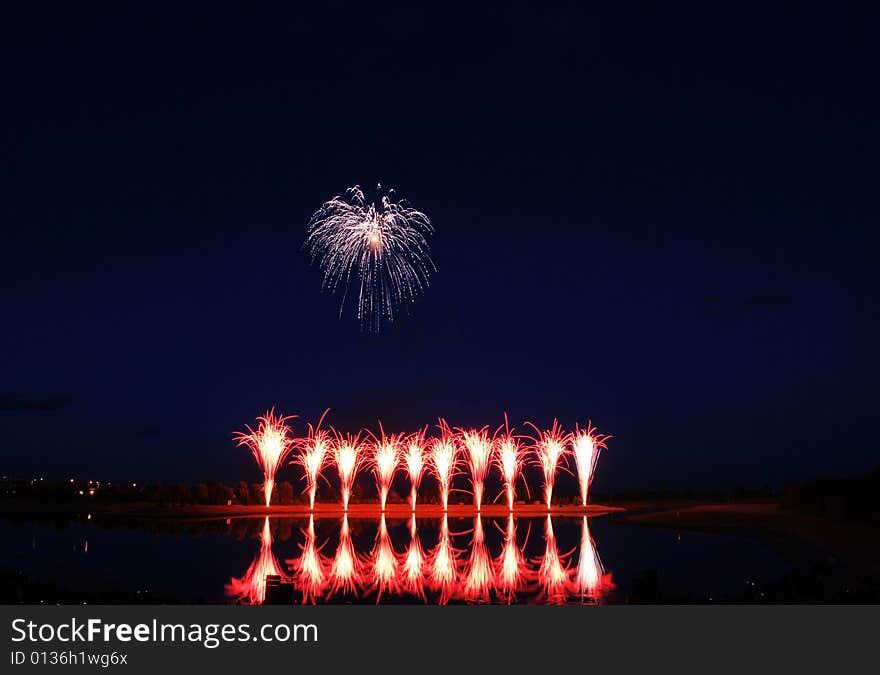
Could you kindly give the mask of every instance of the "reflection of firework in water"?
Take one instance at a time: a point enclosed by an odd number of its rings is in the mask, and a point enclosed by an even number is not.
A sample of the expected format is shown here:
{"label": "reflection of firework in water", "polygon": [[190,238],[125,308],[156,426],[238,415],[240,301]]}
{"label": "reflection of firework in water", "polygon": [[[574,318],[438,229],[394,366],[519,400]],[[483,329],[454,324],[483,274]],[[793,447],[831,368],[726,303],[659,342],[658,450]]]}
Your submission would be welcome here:
{"label": "reflection of firework in water", "polygon": [[573,581],[575,591],[580,594],[582,600],[595,600],[599,598],[604,587],[610,585],[610,580],[607,579],[594,542],[590,534],[587,517],[584,516],[582,522],[581,540],[578,565],[575,577]]}
{"label": "reflection of firework in water", "polygon": [[429,576],[432,588],[440,593],[438,601],[441,604],[446,604],[455,592],[459,574],[458,551],[452,547],[448,526],[448,519],[445,513],[442,518],[438,544],[431,552],[428,560]]}
{"label": "reflection of firework in water", "polygon": [[586,507],[588,491],[593,479],[596,466],[601,449],[607,448],[605,442],[609,437],[595,433],[595,428],[589,423],[583,431],[577,426],[572,441],[572,452],[574,456],[578,475],[582,505]]}
{"label": "reflection of firework in water", "polygon": [[305,541],[301,546],[301,557],[287,562],[294,569],[297,586],[302,590],[302,604],[309,602],[313,603],[322,593],[326,584],[326,565],[316,544],[314,521],[314,516],[310,515],[308,529],[304,531]]}
{"label": "reflection of firework in water", "polygon": [[523,554],[516,541],[516,527],[514,517],[512,513],[508,517],[502,552],[495,564],[495,586],[506,599],[509,605],[522,589],[525,576],[526,564]]}
{"label": "reflection of firework in water", "polygon": [[384,512],[388,494],[398,463],[399,451],[402,435],[394,434],[387,437],[382,429],[380,438],[373,443],[373,455],[370,462],[380,496],[381,510]]}
{"label": "reflection of firework in water", "polygon": [[312,216],[305,245],[313,261],[317,260],[323,272],[323,290],[342,293],[341,314],[350,285],[357,293],[357,317],[368,329],[378,331],[383,321],[393,322],[395,309],[414,300],[427,288],[430,274],[435,269],[430,257],[428,238],[434,233],[428,217],[410,206],[405,200],[395,201],[394,190],[383,193],[378,185],[381,197],[378,204],[368,203],[361,187],[355,186],[326,202]]}
{"label": "reflection of firework in water", "polygon": [[492,459],[492,440],[489,439],[486,426],[480,430],[460,430],[462,445],[466,451],[466,457],[471,479],[472,488],[476,510],[480,512],[484,488],[484,485]]}
{"label": "reflection of firework in water", "polygon": [[402,575],[405,589],[411,594],[424,598],[424,574],[423,570],[425,558],[418,535],[415,513],[412,513],[410,521],[410,544],[404,558]]}
{"label": "reflection of firework in water", "polygon": [[376,603],[380,601],[383,592],[387,591],[393,594],[398,592],[398,571],[399,563],[386,524],[385,515],[381,514],[380,523],[373,549],[370,556],[371,568],[371,576],[373,587],[377,592]]}
{"label": "reflection of firework in water", "polygon": [[493,580],[493,570],[485,540],[481,517],[477,513],[473,532],[471,553],[461,587],[461,594],[466,600],[474,602],[490,602],[490,592]]}
{"label": "reflection of firework in water", "polygon": [[[528,560],[524,553],[526,543],[518,543],[516,521],[513,513],[508,514],[506,528],[498,525],[503,534],[503,546],[495,559],[490,554],[481,515],[476,513],[468,551],[455,549],[446,514],[441,520],[437,545],[425,556],[418,534],[416,516],[412,512],[409,523],[409,545],[403,554],[396,550],[384,513],[380,517],[377,533],[369,551],[358,552],[350,531],[348,514],[344,514],[340,524],[338,545],[332,559],[323,555],[316,539],[314,516],[310,516],[298,557],[285,561],[291,573],[287,581],[301,594],[301,603],[331,602],[338,594],[346,601],[363,598],[374,592],[377,605],[385,594],[426,599],[426,589],[431,589],[433,601],[446,605],[451,599],[479,603],[497,602],[510,604],[523,601],[547,604],[559,604],[572,601],[590,604],[599,603],[614,586],[610,573],[605,572],[590,532],[587,516],[582,517],[578,564],[573,563],[574,549],[560,554],[552,517],[548,514],[545,521],[543,555]],[[268,516],[263,523],[259,551],[241,578],[231,578],[226,585],[226,594],[236,602],[255,605],[265,603],[268,575],[283,576],[283,569],[272,552],[273,540]]]}
{"label": "reflection of firework in water", "polygon": [[406,469],[410,480],[411,488],[411,507],[414,512],[416,507],[417,494],[425,468],[424,454],[425,452],[425,439],[424,432],[420,432],[410,436],[407,440],[406,445],[405,457]]}
{"label": "reflection of firework in water", "polygon": [[238,444],[247,446],[251,451],[264,474],[264,490],[266,507],[270,505],[274,484],[275,475],[279,464],[291,449],[293,440],[289,437],[290,429],[286,422],[296,416],[275,416],[274,408],[262,416],[257,418],[258,423],[256,431],[246,424],[247,432],[235,432],[234,437]]}
{"label": "reflection of firework in water", "polygon": [[544,476],[544,498],[547,508],[551,508],[551,502],[556,473],[560,459],[565,455],[568,435],[564,433],[555,419],[550,430],[541,431],[535,426],[529,423],[539,434],[535,440],[535,450]]}
{"label": "reflection of firework in water", "polygon": [[540,561],[537,576],[543,592],[545,600],[549,603],[560,604],[565,602],[567,586],[569,581],[569,569],[562,561],[564,557],[560,555],[553,529],[551,518],[548,514],[545,527],[545,552]]}
{"label": "reflection of firework in water", "polygon": [[326,457],[330,451],[331,443],[330,433],[319,428],[323,419],[323,415],[317,426],[313,428],[311,424],[308,425],[308,435],[298,443],[299,447],[298,457],[292,462],[303,467],[309,495],[310,510],[314,510],[318,479]]}
{"label": "reflection of firework in water", "polygon": [[448,500],[452,479],[456,471],[458,460],[458,449],[454,437],[445,421],[441,420],[439,426],[441,435],[433,440],[430,450],[430,470],[438,482],[443,510],[446,511],[448,506]]}
{"label": "reflection of firework in water", "polygon": [[342,497],[343,509],[347,512],[352,487],[363,458],[359,435],[344,435],[337,434],[333,449],[333,456],[337,469],[340,482],[340,489]]}
{"label": "reflection of firework in water", "polygon": [[354,549],[349,527],[348,516],[344,513],[340,530],[340,539],[330,570],[330,580],[331,586],[330,593],[334,594],[341,590],[345,593],[353,593],[362,583],[362,569],[361,561]]}
{"label": "reflection of firework in water", "polygon": [[237,601],[252,605],[260,605],[265,601],[267,575],[280,575],[280,567],[272,551],[272,545],[273,541],[267,516],[262,530],[260,551],[241,578],[232,578],[225,588],[226,594]]}

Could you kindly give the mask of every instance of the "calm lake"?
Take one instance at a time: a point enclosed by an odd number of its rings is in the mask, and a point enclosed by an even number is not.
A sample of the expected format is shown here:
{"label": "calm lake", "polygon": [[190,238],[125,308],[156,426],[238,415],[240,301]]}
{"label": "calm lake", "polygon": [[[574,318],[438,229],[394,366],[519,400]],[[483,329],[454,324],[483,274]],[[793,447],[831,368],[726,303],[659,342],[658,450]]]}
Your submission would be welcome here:
{"label": "calm lake", "polygon": [[257,518],[131,521],[85,515],[35,521],[26,517],[0,518],[2,601],[8,603],[300,603],[532,603],[719,602],[761,598],[761,587],[784,576],[788,565],[757,542],[744,537],[694,534],[629,525],[612,515],[593,517],[398,519],[394,520]]}

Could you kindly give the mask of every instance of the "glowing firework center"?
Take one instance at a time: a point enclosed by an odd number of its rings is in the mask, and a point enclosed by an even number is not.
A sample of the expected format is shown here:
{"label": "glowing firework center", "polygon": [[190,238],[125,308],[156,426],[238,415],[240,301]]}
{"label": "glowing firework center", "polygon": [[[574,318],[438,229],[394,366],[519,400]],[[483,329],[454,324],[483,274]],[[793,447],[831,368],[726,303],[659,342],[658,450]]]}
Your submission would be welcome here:
{"label": "glowing firework center", "polygon": [[304,246],[313,262],[317,262],[323,274],[322,289],[341,296],[340,315],[344,312],[346,297],[357,297],[356,313],[362,327],[377,333],[385,322],[393,323],[397,312],[404,309],[427,289],[430,276],[435,270],[430,254],[429,239],[434,232],[429,218],[404,200],[396,200],[393,190],[384,192],[380,184],[378,205],[374,202],[368,204],[363,191],[358,185],[324,203],[312,216]]}

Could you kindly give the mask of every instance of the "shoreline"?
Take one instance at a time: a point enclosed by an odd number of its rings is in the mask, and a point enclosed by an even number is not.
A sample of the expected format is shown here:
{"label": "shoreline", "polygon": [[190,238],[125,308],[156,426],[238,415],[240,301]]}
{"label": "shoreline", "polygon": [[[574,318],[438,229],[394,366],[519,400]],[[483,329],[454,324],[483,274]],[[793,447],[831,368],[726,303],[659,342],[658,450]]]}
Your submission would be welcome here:
{"label": "shoreline", "polygon": [[[348,519],[378,519],[384,514],[377,503],[350,504],[346,512],[340,504],[316,504],[313,511],[306,505],[251,506],[235,505],[188,505],[172,507],[141,503],[122,504],[36,503],[0,503],[0,515],[12,515],[91,514],[129,518],[194,519],[280,517],[284,518],[331,517],[340,518],[347,513]],[[624,512],[625,507],[589,504],[585,507],[576,505],[554,505],[549,508],[542,504],[515,504],[512,512],[506,505],[488,504],[482,506],[479,515],[487,517],[504,517],[510,515],[532,518],[545,516],[572,517],[591,517]],[[445,512],[440,504],[417,504],[414,512],[408,503],[392,503],[385,506],[384,517],[391,519],[410,518],[413,514],[418,518],[440,518],[445,515],[451,518],[474,517],[479,514],[473,504],[449,504]]]}

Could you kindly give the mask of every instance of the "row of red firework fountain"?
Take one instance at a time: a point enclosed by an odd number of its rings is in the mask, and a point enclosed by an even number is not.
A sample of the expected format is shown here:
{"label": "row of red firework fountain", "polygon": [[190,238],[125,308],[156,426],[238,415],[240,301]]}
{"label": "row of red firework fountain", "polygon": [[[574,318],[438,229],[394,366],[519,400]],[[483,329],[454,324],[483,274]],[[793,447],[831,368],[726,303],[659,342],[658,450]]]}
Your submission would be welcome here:
{"label": "row of red firework fountain", "polygon": [[277,468],[293,453],[292,463],[302,467],[309,499],[310,509],[314,510],[318,483],[325,468],[334,464],[339,479],[343,509],[347,511],[352,488],[359,470],[366,466],[375,477],[382,512],[396,471],[403,470],[408,475],[411,487],[410,504],[415,512],[418,492],[424,473],[429,473],[437,482],[444,512],[447,508],[453,477],[465,471],[469,476],[475,507],[478,513],[483,502],[485,482],[493,466],[497,466],[504,485],[508,507],[512,511],[515,503],[517,482],[523,479],[522,468],[527,461],[537,464],[542,471],[544,504],[550,509],[556,473],[571,456],[580,487],[581,502],[585,507],[599,455],[610,436],[598,434],[590,422],[583,428],[577,426],[574,432],[564,432],[555,420],[550,429],[542,430],[528,422],[535,436],[514,435],[507,422],[490,435],[488,426],[478,429],[451,428],[445,420],[438,420],[437,435],[427,436],[427,428],[412,434],[386,434],[380,425],[379,435],[367,431],[351,434],[341,433],[332,428],[321,429],[322,418],[316,426],[308,425],[307,435],[301,439],[293,437],[288,423],[294,416],[275,415],[274,409],[257,418],[257,426],[235,434],[238,443],[250,449],[263,472],[266,506],[270,505]]}
{"label": "row of red firework fountain", "polygon": [[410,544],[404,553],[394,550],[383,513],[372,549],[368,555],[356,552],[352,539],[347,515],[343,515],[336,552],[331,557],[325,556],[316,540],[314,517],[310,517],[299,556],[287,561],[287,572],[273,553],[269,517],[265,519],[259,552],[242,578],[233,578],[226,588],[227,594],[238,602],[261,605],[265,600],[267,575],[282,578],[295,587],[304,603],[329,600],[338,594],[344,596],[375,594],[376,602],[385,594],[426,598],[426,591],[433,592],[439,605],[454,600],[469,602],[520,602],[526,595],[533,602],[557,604],[575,599],[581,602],[597,602],[613,585],[610,574],[605,573],[589,529],[587,516],[582,517],[580,546],[576,565],[569,562],[575,550],[560,553],[554,532],[552,517],[547,514],[544,529],[544,555],[528,560],[517,540],[516,526],[513,514],[508,515],[501,553],[495,557],[489,552],[480,515],[475,516],[473,530],[468,532],[472,543],[469,551],[462,551],[453,545],[446,514],[441,518],[438,542],[426,555],[418,537],[415,513],[410,518]]}

